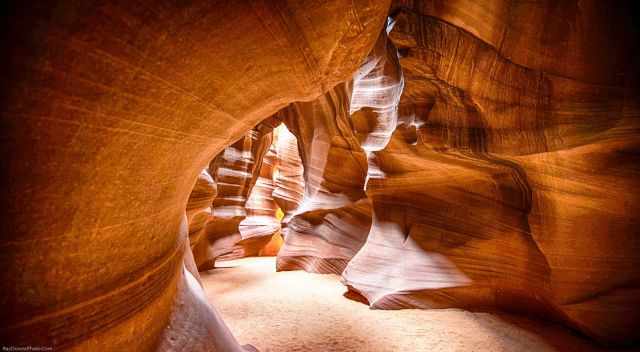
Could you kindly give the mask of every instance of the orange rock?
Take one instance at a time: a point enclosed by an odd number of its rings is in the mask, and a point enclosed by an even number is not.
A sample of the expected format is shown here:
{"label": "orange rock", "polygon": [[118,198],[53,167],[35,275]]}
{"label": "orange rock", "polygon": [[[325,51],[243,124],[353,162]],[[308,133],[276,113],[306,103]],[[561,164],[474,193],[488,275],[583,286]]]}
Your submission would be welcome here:
{"label": "orange rock", "polygon": [[607,38],[626,37],[624,16],[614,10],[620,20],[612,22],[602,2],[582,1],[579,10],[568,3],[536,2],[519,3],[462,1],[400,2],[394,10],[395,25],[389,36],[401,53],[400,63],[406,80],[400,107],[399,125],[386,148],[371,155],[367,194],[373,205],[373,224],[366,243],[343,272],[345,284],[365,297],[373,307],[385,309],[459,307],[474,309],[497,308],[523,312],[562,322],[602,342],[629,343],[636,339],[640,321],[639,271],[638,222],[633,214],[638,213],[637,149],[640,144],[637,91],[630,90],[629,46],[618,46]]}
{"label": "orange rock", "polygon": [[[3,72],[2,103],[3,198],[2,276],[3,288],[0,292],[3,320],[0,335],[3,344],[73,347],[79,350],[152,350],[172,317],[172,307],[179,283],[184,281],[182,258],[188,231],[181,231],[187,199],[201,171],[213,157],[259,122],[294,101],[311,100],[350,77],[373,45],[386,16],[389,2],[332,1],[230,2],[193,1],[188,3],[118,0],[106,2],[69,2],[54,4],[12,3],[2,31]],[[203,312],[201,323],[218,332],[220,321]],[[193,350],[222,350],[214,344],[194,345]],[[186,344],[199,339],[194,332],[184,331]],[[216,336],[201,336],[205,340],[215,340]]]}

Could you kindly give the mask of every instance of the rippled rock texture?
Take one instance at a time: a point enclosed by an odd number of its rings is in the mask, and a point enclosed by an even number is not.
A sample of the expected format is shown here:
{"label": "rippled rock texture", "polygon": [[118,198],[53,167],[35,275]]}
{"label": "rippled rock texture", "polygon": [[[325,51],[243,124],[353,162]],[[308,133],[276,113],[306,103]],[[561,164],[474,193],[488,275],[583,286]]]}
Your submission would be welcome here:
{"label": "rippled rock texture", "polygon": [[[2,32],[2,128],[1,133],[3,206],[1,250],[2,284],[0,299],[3,319],[0,336],[4,345],[36,345],[74,348],[78,350],[154,350],[169,322],[184,321],[202,327],[193,331],[172,323],[165,338],[184,341],[184,350],[239,350],[239,346],[207,308],[184,311],[178,302],[194,301],[198,290],[183,269],[183,255],[189,231],[184,207],[198,177],[212,158],[262,120],[295,101],[310,101],[351,77],[371,49],[387,16],[389,2],[345,1],[191,1],[187,3],[142,0],[134,2],[117,0],[105,2],[9,2]],[[226,192],[218,183],[218,195]],[[217,343],[195,344],[203,340]]]}
{"label": "rippled rock texture", "polygon": [[[388,43],[386,31],[382,31],[375,46],[354,77],[353,81],[337,86],[331,91],[314,101],[296,103],[281,111],[285,123],[297,139],[304,172],[304,195],[292,218],[287,223],[284,246],[278,254],[277,269],[282,270],[303,269],[314,272],[339,274],[364,243],[371,226],[371,205],[364,192],[368,170],[368,152],[384,145],[393,131],[397,117],[397,105],[402,89],[402,78],[395,48]],[[360,110],[359,121],[351,119],[351,112]]]}
{"label": "rippled rock texture", "polygon": [[[635,342],[640,325],[640,199],[640,153],[637,30],[632,27],[629,3],[597,1],[434,0],[426,1],[313,1],[112,1],[104,2],[10,3],[2,34],[2,144],[3,235],[0,240],[2,344],[44,346],[82,350],[142,350],[239,351],[244,350],[203,296],[197,269],[212,268],[216,259],[259,254],[280,226],[286,241],[278,254],[277,269],[340,273],[352,296],[380,309],[454,307],[519,311],[558,321],[602,342],[625,343]],[[281,120],[287,127],[276,140],[272,131]]]}
{"label": "rippled rock texture", "polygon": [[475,309],[499,308],[531,313],[560,321],[605,342],[628,342],[636,339],[640,321],[640,259],[638,211],[640,207],[638,95],[631,85],[631,52],[619,43],[630,38],[620,13],[615,23],[601,2],[418,1],[396,3],[393,10],[395,25],[389,36],[400,52],[405,86],[399,110],[399,124],[386,148],[372,153],[366,191],[373,208],[373,222],[367,241],[343,272],[345,283],[373,307],[382,309],[460,307]]}
{"label": "rippled rock texture", "polygon": [[346,264],[364,242],[370,225],[370,211],[364,191],[366,171],[366,157],[350,127],[349,118],[349,86],[342,83],[316,101],[295,103],[281,113],[285,116],[286,124],[298,141],[299,151],[304,171],[304,193],[300,204],[287,222],[284,234],[285,244],[279,253],[277,265],[279,270],[304,269],[315,272],[340,273]]}
{"label": "rippled rock texture", "polygon": [[227,147],[212,160],[207,170],[212,174],[219,192],[212,202],[212,210],[207,220],[204,235],[205,239],[201,242],[196,251],[196,262],[200,270],[212,269],[217,259],[227,259],[258,255],[263,247],[270,241],[272,235],[280,232],[280,221],[276,217],[277,206],[272,196],[274,188],[274,165],[277,160],[273,144],[273,130],[280,122],[277,115],[261,122],[233,144]]}

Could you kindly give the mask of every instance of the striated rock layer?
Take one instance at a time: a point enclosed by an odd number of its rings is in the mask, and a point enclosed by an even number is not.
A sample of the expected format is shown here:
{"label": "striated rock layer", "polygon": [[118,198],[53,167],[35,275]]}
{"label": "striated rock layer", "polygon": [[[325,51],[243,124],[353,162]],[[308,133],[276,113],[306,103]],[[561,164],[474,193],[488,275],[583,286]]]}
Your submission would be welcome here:
{"label": "striated rock layer", "polygon": [[640,233],[636,213],[640,210],[638,152],[640,147],[638,92],[632,88],[631,50],[619,42],[631,39],[624,15],[599,1],[562,2],[460,1],[398,2],[393,10],[395,24],[389,36],[401,54],[400,63],[406,80],[400,107],[399,125],[385,149],[371,153],[367,189],[373,212],[373,221],[367,241],[343,272],[344,282],[376,308],[498,308],[532,313],[563,322],[603,342],[628,343],[635,341],[640,324]]}
{"label": "striated rock layer", "polygon": [[[189,321],[203,329],[167,328],[182,337],[184,350],[239,350],[239,346],[227,336],[223,326],[204,308],[193,314],[177,308],[194,295],[178,293],[193,286],[183,270],[183,254],[188,241],[185,207],[196,180],[211,159],[256,124],[292,102],[312,100],[339,83],[349,79],[371,49],[386,18],[389,2],[345,1],[210,2],[130,1],[117,0],[106,2],[70,2],[50,3],[9,2],[2,32],[2,110],[0,140],[2,155],[2,236],[0,246],[2,324],[0,338],[4,345],[32,345],[81,350],[154,350],[170,321]],[[202,339],[224,343],[195,344]]]}
{"label": "striated rock layer", "polygon": [[[454,307],[524,311],[561,322],[602,342],[633,343],[640,328],[640,198],[640,105],[637,42],[627,1],[615,5],[597,0],[566,1],[464,0],[395,1],[387,25],[388,1],[192,1],[187,3],[115,0],[106,2],[10,3],[1,33],[3,85],[1,91],[2,208],[0,248],[2,325],[0,339],[3,345],[83,350],[244,351],[212,307],[204,300],[197,270],[211,268],[217,258],[260,253],[279,226],[277,208],[283,211],[285,243],[278,254],[277,269],[341,273],[352,295],[382,309]],[[272,145],[272,130],[282,119],[290,132]]]}
{"label": "striated rock layer", "polygon": [[258,255],[262,250],[271,240],[274,235],[279,236],[281,227],[278,212],[279,208],[272,195],[275,187],[274,182],[274,172],[277,161],[277,156],[273,143],[270,148],[263,158],[263,162],[256,182],[245,205],[247,214],[246,218],[239,223],[239,232],[242,239],[239,243],[244,249],[243,255]]}
{"label": "striated rock layer", "polygon": [[295,103],[281,112],[288,128],[297,138],[301,160],[304,168],[304,194],[300,204],[288,220],[284,233],[285,242],[278,255],[277,270],[293,270],[302,268],[312,272],[340,273],[346,264],[364,242],[370,223],[370,212],[364,191],[366,171],[366,157],[350,127],[348,109],[348,85],[341,84],[315,101]]}
{"label": "striated rock layer", "polygon": [[240,139],[226,148],[211,161],[208,170],[213,175],[218,188],[218,194],[212,203],[212,212],[207,221],[204,238],[197,251],[196,262],[201,270],[212,269],[217,258],[236,258],[258,254],[261,248],[269,242],[271,235],[279,231],[279,221],[274,217],[277,207],[271,195],[273,191],[273,168],[276,161],[275,152],[271,151],[273,138],[273,129],[281,121],[275,116],[263,121],[249,131]]}
{"label": "striated rock layer", "polygon": [[193,262],[193,267],[188,269],[197,277],[198,269],[198,262],[195,258],[199,258],[202,262],[207,256],[207,250],[208,248],[205,233],[206,225],[211,218],[212,210],[212,203],[217,194],[217,187],[213,179],[206,169],[202,170],[188,199],[186,207],[186,212],[188,229],[188,233],[191,255],[194,259]]}
{"label": "striated rock layer", "polygon": [[286,223],[299,207],[304,196],[305,183],[304,178],[304,167],[301,160],[299,151],[297,138],[287,129],[286,125],[282,124],[276,130],[276,139],[274,145],[277,159],[273,176],[274,188],[272,194],[274,200],[283,213],[284,217],[283,222]]}
{"label": "striated rock layer", "polygon": [[[339,274],[364,243],[371,224],[370,204],[364,192],[368,169],[367,162],[368,152],[383,148],[390,137],[397,121],[397,106],[402,88],[402,78],[395,49],[388,41],[386,33],[383,29],[374,48],[355,75],[353,81],[336,87],[331,91],[315,101],[296,103],[281,111],[287,126],[297,138],[301,160],[304,170],[304,196],[285,230],[285,243],[278,255],[277,270],[303,269],[314,272]],[[358,112],[358,120],[351,118],[351,112]]]}

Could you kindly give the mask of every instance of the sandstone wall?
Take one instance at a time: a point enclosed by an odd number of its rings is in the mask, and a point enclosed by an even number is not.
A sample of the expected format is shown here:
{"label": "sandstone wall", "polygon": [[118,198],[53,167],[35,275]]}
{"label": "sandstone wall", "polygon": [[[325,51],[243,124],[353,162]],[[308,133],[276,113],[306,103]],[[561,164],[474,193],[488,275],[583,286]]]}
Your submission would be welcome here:
{"label": "sandstone wall", "polygon": [[531,313],[562,322],[604,342],[629,342],[636,339],[640,320],[638,221],[635,215],[640,207],[638,175],[638,94],[630,46],[619,45],[632,35],[623,14],[599,1],[563,2],[459,1],[399,2],[393,8],[395,24],[389,36],[399,50],[406,84],[400,105],[399,125],[387,147],[369,158],[378,171],[370,175],[366,190],[373,207],[373,224],[366,243],[342,273],[346,284],[376,308],[438,307],[495,308]]}
{"label": "sandstone wall", "polygon": [[[373,45],[387,14],[388,2],[347,1],[207,2],[196,2],[138,1],[34,3],[10,1],[2,32],[2,107],[2,177],[3,197],[1,257],[3,288],[0,292],[3,322],[0,332],[3,343],[14,345],[50,345],[87,350],[152,350],[171,318],[173,304],[180,290],[185,291],[182,259],[188,232],[184,213],[187,199],[202,169],[216,154],[262,120],[293,101],[312,100],[351,76]],[[214,334],[221,331],[204,312],[202,322]]]}

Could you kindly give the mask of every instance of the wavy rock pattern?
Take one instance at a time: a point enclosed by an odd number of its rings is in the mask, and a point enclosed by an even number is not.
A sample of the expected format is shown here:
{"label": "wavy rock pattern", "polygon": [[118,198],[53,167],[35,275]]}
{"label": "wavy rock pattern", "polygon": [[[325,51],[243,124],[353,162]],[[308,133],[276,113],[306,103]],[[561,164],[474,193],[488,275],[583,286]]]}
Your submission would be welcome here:
{"label": "wavy rock pattern", "polygon": [[389,36],[401,53],[401,64],[406,82],[400,106],[399,125],[386,149],[372,153],[367,193],[373,207],[373,223],[365,244],[343,272],[344,282],[376,308],[436,307],[499,308],[538,314],[564,323],[604,342],[632,342],[640,325],[639,274],[638,220],[632,215],[639,211],[637,154],[639,142],[637,92],[629,89],[629,52],[609,40],[614,36],[624,37],[623,24],[610,23],[598,1],[580,1],[580,11],[569,2],[460,1],[398,2],[393,10],[395,25]]}
{"label": "wavy rock pattern", "polygon": [[[402,76],[398,63],[395,48],[388,43],[385,30],[380,35],[376,44],[350,84],[339,85],[331,91],[315,101],[296,103],[281,112],[288,127],[297,138],[304,170],[305,190],[302,202],[287,225],[285,232],[285,243],[278,255],[277,266],[278,270],[304,269],[308,271],[324,273],[341,273],[348,262],[364,243],[371,223],[370,205],[364,192],[367,175],[367,152],[382,148],[390,137],[397,121],[397,106],[402,88]],[[351,119],[352,112],[357,112],[359,119]]]}
{"label": "wavy rock pattern", "polygon": [[275,188],[274,179],[274,170],[277,159],[276,151],[272,143],[270,148],[264,157],[259,171],[259,175],[251,191],[249,198],[245,204],[247,216],[239,223],[239,232],[242,240],[239,243],[244,249],[242,256],[258,255],[263,247],[267,245],[271,239],[273,235],[279,235],[280,231],[280,221],[277,217],[277,212],[279,208],[272,195]]}
{"label": "wavy rock pattern", "polygon": [[278,255],[277,270],[289,270],[304,269],[308,271],[326,273],[340,273],[346,264],[364,242],[370,223],[370,212],[364,191],[366,171],[366,156],[350,126],[349,115],[349,85],[341,84],[320,98],[311,102],[303,102],[295,103],[281,112],[287,127],[297,138],[300,155],[304,169],[304,197],[292,216],[288,221],[283,233],[285,241]]}
{"label": "wavy rock pattern", "polygon": [[[2,325],[0,339],[4,346],[41,346],[82,351],[139,350],[244,351],[203,296],[197,269],[210,269],[217,258],[256,254],[278,227],[275,211],[279,206],[285,214],[285,243],[278,255],[277,268],[342,274],[345,285],[376,309],[456,307],[523,311],[559,321],[602,342],[637,343],[640,326],[640,198],[640,97],[638,93],[637,40],[627,2],[614,6],[605,1],[397,0],[384,32],[388,1],[199,1],[182,2],[113,0],[106,2],[10,2],[1,33],[3,85],[1,89],[2,210],[0,248]],[[270,151],[272,129],[283,119],[289,129]]]}
{"label": "wavy rock pattern", "polygon": [[[0,293],[3,320],[0,339],[6,345],[36,345],[83,350],[154,350],[169,323],[185,312],[175,308],[179,283],[184,282],[183,255],[188,233],[184,211],[197,177],[210,160],[260,121],[295,101],[312,100],[351,76],[371,49],[386,18],[389,2],[332,1],[225,2],[193,1],[185,2],[115,0],[107,2],[70,2],[48,3],[10,2],[2,33],[2,74],[7,84],[1,87],[2,112],[0,142],[4,165],[1,172],[3,189],[2,236],[0,243],[3,288]],[[222,347],[211,344],[190,346],[204,330],[194,330],[183,346],[185,350],[238,350],[234,341]],[[223,333],[204,309],[199,311],[202,321],[191,320],[212,334]],[[216,338],[200,336],[210,342]]]}
{"label": "wavy rock pattern", "polygon": [[278,127],[278,132],[276,137],[275,146],[277,160],[273,178],[275,187],[272,193],[272,197],[284,214],[283,222],[286,223],[299,207],[303,199],[305,186],[304,179],[304,168],[300,157],[297,138],[287,129],[286,125],[283,124]]}
{"label": "wavy rock pattern", "polygon": [[213,200],[211,216],[208,220],[206,230],[206,257],[197,259],[200,270],[212,269],[217,258],[236,258],[258,254],[260,248],[268,243],[272,234],[279,231],[279,222],[275,217],[276,205],[271,196],[273,189],[272,180],[274,156],[269,154],[273,138],[272,131],[279,122],[278,118],[275,116],[263,121],[254,128],[248,131],[245,136],[226,148],[210,162],[209,170],[214,176],[218,189],[218,196]]}
{"label": "wavy rock pattern", "polygon": [[204,229],[212,214],[212,204],[217,194],[217,187],[207,169],[201,170],[201,172],[191,193],[187,202],[186,211],[187,220],[189,231],[189,241],[196,267],[195,273],[200,263],[194,258],[201,260],[206,259],[206,252],[207,248]]}

